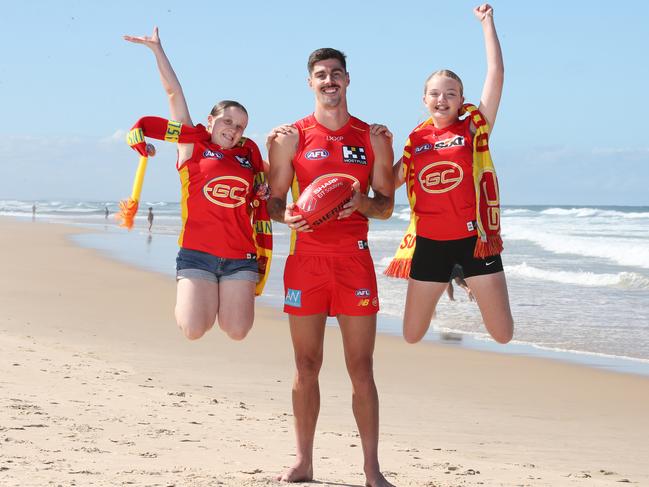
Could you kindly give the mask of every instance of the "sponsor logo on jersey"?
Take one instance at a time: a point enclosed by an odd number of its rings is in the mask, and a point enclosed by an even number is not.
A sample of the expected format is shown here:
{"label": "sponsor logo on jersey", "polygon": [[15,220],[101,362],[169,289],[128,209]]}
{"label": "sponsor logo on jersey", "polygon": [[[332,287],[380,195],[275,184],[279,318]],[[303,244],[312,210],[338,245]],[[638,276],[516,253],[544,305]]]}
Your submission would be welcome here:
{"label": "sponsor logo on jersey", "polygon": [[233,176],[223,176],[214,178],[204,185],[203,192],[206,198],[211,202],[220,206],[231,208],[235,208],[246,203],[246,195],[248,194],[250,185],[245,179]]}
{"label": "sponsor logo on jersey", "polygon": [[295,290],[288,287],[285,299],[285,305],[300,308],[301,306],[301,290]]}
{"label": "sponsor logo on jersey", "polygon": [[433,147],[433,145],[429,143],[425,143],[425,144],[418,146],[415,148],[414,153],[417,154],[431,150]]}
{"label": "sponsor logo on jersey", "polygon": [[365,288],[360,288],[362,289],[357,289],[355,292],[355,296],[358,297],[370,297],[371,293],[371,292],[369,289]]}
{"label": "sponsor logo on jersey", "polygon": [[364,147],[360,146],[351,146],[343,145],[342,148],[343,162],[346,163],[358,164],[363,165],[367,165],[367,159]]}
{"label": "sponsor logo on jersey", "polygon": [[450,191],[459,185],[463,178],[463,171],[460,165],[451,161],[439,161],[426,166],[418,173],[418,180],[423,190],[429,193],[444,193]]}
{"label": "sponsor logo on jersey", "polygon": [[327,135],[326,138],[327,141],[331,141],[335,142],[342,141],[344,138],[344,136],[342,135],[337,136]]}
{"label": "sponsor logo on jersey", "polygon": [[468,231],[472,231],[476,229],[476,222],[474,221],[470,221],[466,222],[467,229]]}
{"label": "sponsor logo on jersey", "polygon": [[329,152],[328,151],[324,149],[318,148],[319,149],[314,149],[309,151],[305,154],[305,158],[308,160],[319,160],[327,158],[329,156]]}
{"label": "sponsor logo on jersey", "polygon": [[357,241],[359,250],[363,250],[368,249],[369,247],[367,240],[360,240],[358,241]]}
{"label": "sponsor logo on jersey", "polygon": [[463,146],[465,145],[465,136],[454,136],[454,137],[447,139],[435,142],[434,145],[434,149],[437,150],[444,149],[452,147]]}
{"label": "sponsor logo on jersey", "polygon": [[205,158],[210,158],[221,159],[224,157],[223,153],[217,151],[213,151],[209,149],[206,149],[203,154],[204,159]]}
{"label": "sponsor logo on jersey", "polygon": [[239,163],[241,167],[248,169],[252,169],[253,167],[250,161],[246,157],[242,156],[235,156],[236,159]]}

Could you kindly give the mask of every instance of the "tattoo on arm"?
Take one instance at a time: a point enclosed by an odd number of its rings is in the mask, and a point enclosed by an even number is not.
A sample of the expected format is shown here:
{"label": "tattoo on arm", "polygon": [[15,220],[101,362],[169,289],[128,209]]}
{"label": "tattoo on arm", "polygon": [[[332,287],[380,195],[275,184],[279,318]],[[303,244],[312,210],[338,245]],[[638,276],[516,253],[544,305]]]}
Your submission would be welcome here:
{"label": "tattoo on arm", "polygon": [[368,218],[386,219],[391,216],[394,204],[393,197],[384,195],[380,192],[374,191],[374,196],[370,198],[368,196],[366,205],[361,212]]}

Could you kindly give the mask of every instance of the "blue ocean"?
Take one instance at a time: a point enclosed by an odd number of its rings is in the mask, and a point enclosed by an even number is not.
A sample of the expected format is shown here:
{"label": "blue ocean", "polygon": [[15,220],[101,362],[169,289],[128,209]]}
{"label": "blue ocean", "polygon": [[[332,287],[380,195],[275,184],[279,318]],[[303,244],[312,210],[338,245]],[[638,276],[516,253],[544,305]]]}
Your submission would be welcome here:
{"label": "blue ocean", "polygon": [[[621,207],[511,206],[503,208],[502,226],[505,248],[503,258],[515,323],[514,341],[505,346],[495,344],[485,332],[478,308],[460,288],[455,290],[455,301],[442,297],[427,339],[448,344],[508,353],[537,355],[621,371],[649,374],[649,207]],[[0,215],[83,226],[88,232],[75,237],[77,244],[97,249],[113,258],[153,271],[174,275],[177,238],[180,228],[180,209],[178,203],[158,202],[142,202],[135,226],[130,232],[118,226],[114,218],[118,202],[58,201],[6,201],[0,201]],[[407,281],[386,278],[381,273],[389,263],[408,223],[409,207],[397,204],[392,218],[386,221],[371,220],[369,242],[377,270],[380,299],[379,332],[399,335]],[[275,247],[269,282],[260,303],[279,308],[283,305],[282,273],[288,250],[289,232],[284,225],[274,224]],[[148,231],[146,217],[147,207],[152,207],[155,216],[152,231]],[[32,215],[32,204],[36,204],[36,215]],[[105,219],[106,207],[111,215]]]}

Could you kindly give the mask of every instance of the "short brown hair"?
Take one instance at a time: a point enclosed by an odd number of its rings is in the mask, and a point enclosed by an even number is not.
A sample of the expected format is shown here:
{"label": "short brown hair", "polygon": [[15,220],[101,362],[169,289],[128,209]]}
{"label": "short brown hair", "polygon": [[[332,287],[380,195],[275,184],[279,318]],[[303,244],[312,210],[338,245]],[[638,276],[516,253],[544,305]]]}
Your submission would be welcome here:
{"label": "short brown hair", "polygon": [[236,101],[230,100],[223,100],[214,105],[210,113],[211,116],[217,116],[223,112],[230,107],[234,107],[238,108],[244,112],[248,117],[248,113],[245,107],[240,103]]}
{"label": "short brown hair", "polygon": [[461,78],[457,74],[450,70],[445,69],[439,70],[434,72],[429,75],[425,82],[424,87],[424,95],[426,92],[428,83],[432,78],[437,76],[442,77],[446,77],[454,80],[458,82],[460,86],[460,95],[463,96],[463,84]]}
{"label": "short brown hair", "polygon": [[346,73],[346,55],[342,52],[338,50],[331,48],[321,48],[312,52],[309,56],[307,66],[309,75],[313,70],[314,65],[318,62],[329,59],[337,59],[341,64]]}

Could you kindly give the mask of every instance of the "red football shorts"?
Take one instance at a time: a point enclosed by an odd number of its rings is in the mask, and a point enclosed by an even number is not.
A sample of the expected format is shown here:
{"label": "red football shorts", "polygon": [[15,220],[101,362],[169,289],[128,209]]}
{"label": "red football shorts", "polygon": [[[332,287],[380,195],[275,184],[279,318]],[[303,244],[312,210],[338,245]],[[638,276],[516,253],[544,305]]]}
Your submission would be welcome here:
{"label": "red football shorts", "polygon": [[284,311],[289,314],[302,316],[323,313],[333,316],[340,314],[355,316],[373,315],[379,311],[379,304],[376,279],[373,261],[369,251],[351,255],[332,256],[291,255],[287,258],[284,274],[284,282],[285,296]]}

